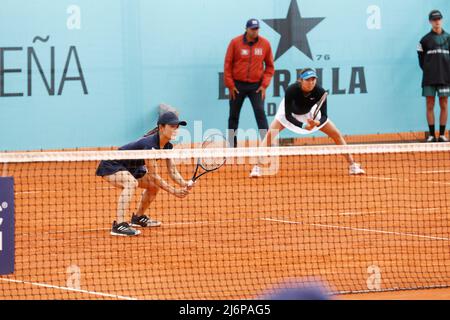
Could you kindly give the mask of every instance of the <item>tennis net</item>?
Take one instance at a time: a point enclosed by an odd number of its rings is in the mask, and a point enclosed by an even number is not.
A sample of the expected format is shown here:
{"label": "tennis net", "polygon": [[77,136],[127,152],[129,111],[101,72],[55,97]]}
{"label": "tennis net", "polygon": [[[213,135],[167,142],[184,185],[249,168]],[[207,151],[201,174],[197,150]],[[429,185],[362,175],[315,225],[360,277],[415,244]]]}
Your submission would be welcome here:
{"label": "tennis net", "polygon": [[[398,144],[220,149],[207,151],[199,149],[136,151],[96,151],[0,153],[0,173],[14,178],[15,222],[15,262],[13,274],[0,275],[0,299],[235,299],[256,298],[286,280],[295,279],[307,282],[318,279],[328,284],[333,293],[353,293],[392,290],[450,287],[450,194],[447,190],[450,183],[450,144]],[[170,181],[165,159],[172,159],[183,177],[188,180],[194,171],[197,157],[227,157],[223,167],[200,178],[187,197],[180,199],[161,189],[145,214],[163,223],[160,227],[140,228],[141,234],[133,237],[114,237],[110,234],[112,222],[117,219],[118,199],[122,191],[95,174],[100,160],[135,159],[156,160],[162,179]],[[365,175],[350,176],[346,155],[350,153],[365,171]],[[143,189],[136,190],[126,215],[127,222],[137,208]],[[250,179],[249,174],[258,159],[262,161],[263,177]],[[3,238],[6,232],[0,224]]]}

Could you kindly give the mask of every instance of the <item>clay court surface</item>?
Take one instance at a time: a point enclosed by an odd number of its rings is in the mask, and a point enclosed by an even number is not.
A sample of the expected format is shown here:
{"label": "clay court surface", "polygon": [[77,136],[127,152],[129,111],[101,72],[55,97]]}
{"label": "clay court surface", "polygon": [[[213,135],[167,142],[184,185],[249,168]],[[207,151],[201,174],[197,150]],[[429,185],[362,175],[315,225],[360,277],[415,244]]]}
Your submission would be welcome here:
{"label": "clay court surface", "polygon": [[[0,299],[239,299],[256,298],[274,285],[289,279],[319,278],[344,299],[449,299],[449,289],[419,290],[430,287],[448,287],[450,283],[450,195],[447,191],[450,184],[450,153],[369,154],[355,156],[367,172],[366,176],[348,176],[345,159],[341,156],[291,156],[282,158],[278,174],[256,180],[247,178],[252,164],[227,164],[218,171],[202,177],[189,197],[181,200],[161,191],[148,214],[164,223],[160,228],[142,229],[142,234],[133,238],[111,237],[109,233],[116,210],[118,191],[94,174],[97,162],[63,163],[8,164],[7,173],[15,177],[16,213],[16,269],[14,275],[0,277]],[[184,177],[190,177],[194,165],[179,165]],[[140,191],[136,195],[131,208],[135,209]],[[392,289],[396,291],[367,293],[371,291]],[[403,288],[417,290],[397,291]]]}

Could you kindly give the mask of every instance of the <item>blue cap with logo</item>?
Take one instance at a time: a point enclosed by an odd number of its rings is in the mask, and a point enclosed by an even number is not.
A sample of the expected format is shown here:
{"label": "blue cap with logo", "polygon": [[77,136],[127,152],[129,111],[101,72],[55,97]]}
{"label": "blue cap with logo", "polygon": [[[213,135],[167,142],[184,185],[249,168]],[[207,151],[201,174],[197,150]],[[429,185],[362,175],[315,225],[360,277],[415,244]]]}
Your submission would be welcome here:
{"label": "blue cap with logo", "polygon": [[298,78],[304,80],[306,80],[313,77],[317,78],[317,75],[315,71],[311,69],[309,69],[300,74]]}
{"label": "blue cap with logo", "polygon": [[246,28],[254,29],[258,29],[259,27],[259,21],[256,19],[251,19],[249,20],[248,20],[246,24]]}
{"label": "blue cap with logo", "polygon": [[432,10],[429,14],[429,20],[438,20],[443,18],[443,17],[440,11],[438,10]]}
{"label": "blue cap with logo", "polygon": [[163,124],[177,125],[186,126],[188,122],[184,121],[180,121],[177,115],[173,112],[166,112],[160,115],[157,123],[158,125]]}

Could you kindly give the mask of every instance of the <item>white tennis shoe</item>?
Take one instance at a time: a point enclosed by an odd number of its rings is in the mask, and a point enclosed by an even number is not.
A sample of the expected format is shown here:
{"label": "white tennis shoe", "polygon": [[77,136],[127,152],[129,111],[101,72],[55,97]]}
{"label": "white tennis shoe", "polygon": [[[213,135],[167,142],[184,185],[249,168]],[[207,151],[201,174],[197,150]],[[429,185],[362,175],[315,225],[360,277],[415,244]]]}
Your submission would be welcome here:
{"label": "white tennis shoe", "polygon": [[257,165],[255,165],[252,170],[250,174],[250,178],[254,178],[261,177],[262,173],[261,175],[261,168]]}
{"label": "white tennis shoe", "polygon": [[361,168],[360,164],[356,163],[352,163],[349,167],[349,174],[352,175],[360,175],[365,174],[365,171]]}

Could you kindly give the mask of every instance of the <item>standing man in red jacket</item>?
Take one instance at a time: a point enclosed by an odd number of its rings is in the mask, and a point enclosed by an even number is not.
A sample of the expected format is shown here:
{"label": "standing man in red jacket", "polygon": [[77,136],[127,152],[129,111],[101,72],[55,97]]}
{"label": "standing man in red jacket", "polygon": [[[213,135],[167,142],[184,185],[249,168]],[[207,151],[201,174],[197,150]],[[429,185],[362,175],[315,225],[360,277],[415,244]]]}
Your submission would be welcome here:
{"label": "standing man in red jacket", "polygon": [[269,41],[259,35],[259,21],[256,19],[251,19],[247,21],[245,33],[233,39],[230,43],[227,50],[224,67],[224,76],[225,84],[229,91],[230,111],[228,125],[230,144],[236,147],[237,143],[236,131],[238,128],[240,112],[245,98],[249,97],[253,108],[259,131],[262,139],[269,128],[264,108],[264,102],[266,90],[269,85],[274,72],[274,66],[272,50]]}

